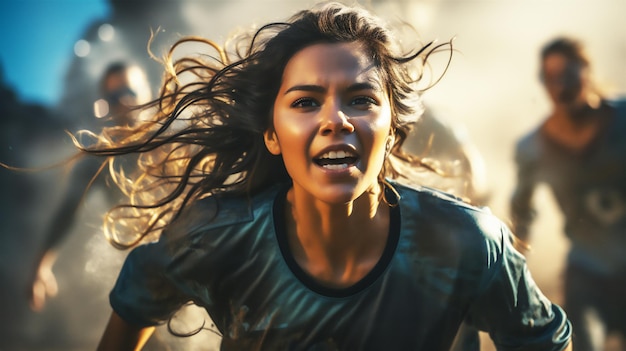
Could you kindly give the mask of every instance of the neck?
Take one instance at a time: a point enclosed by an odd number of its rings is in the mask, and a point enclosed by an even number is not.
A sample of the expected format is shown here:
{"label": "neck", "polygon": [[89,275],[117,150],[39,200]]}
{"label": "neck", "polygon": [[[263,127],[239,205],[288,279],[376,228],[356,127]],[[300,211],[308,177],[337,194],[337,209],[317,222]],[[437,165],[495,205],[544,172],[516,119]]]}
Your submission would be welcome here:
{"label": "neck", "polygon": [[562,146],[574,152],[580,152],[586,150],[587,148],[601,131],[607,120],[607,110],[600,99],[598,102],[586,100],[578,104],[556,104],[553,112],[544,125],[544,130],[550,138]]}
{"label": "neck", "polygon": [[289,191],[287,198],[288,237],[294,257],[301,267],[320,280],[333,285],[344,285],[352,283],[364,275],[378,261],[386,244],[389,225],[389,206],[380,201],[380,189],[365,193],[354,201],[344,204],[328,204],[315,199],[300,189],[295,187]]}
{"label": "neck", "polygon": [[564,122],[570,124],[573,128],[582,127],[588,124],[593,124],[598,122],[597,114],[602,105],[602,99],[597,94],[585,94],[584,96],[574,102],[566,103],[556,103],[553,116],[558,119],[563,119]]}

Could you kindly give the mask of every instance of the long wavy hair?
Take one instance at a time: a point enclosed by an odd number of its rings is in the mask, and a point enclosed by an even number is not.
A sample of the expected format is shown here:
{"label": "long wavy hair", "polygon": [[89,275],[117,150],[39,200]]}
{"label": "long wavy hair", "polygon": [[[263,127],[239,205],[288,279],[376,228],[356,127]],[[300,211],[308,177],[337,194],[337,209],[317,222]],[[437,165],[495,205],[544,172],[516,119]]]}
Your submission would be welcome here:
{"label": "long wavy hair", "polygon": [[[416,85],[422,78],[424,65],[429,55],[450,43],[438,45],[430,43],[412,51],[402,52],[385,25],[364,9],[335,3],[327,3],[298,13],[287,21],[267,24],[252,32],[235,36],[221,46],[211,41],[196,37],[184,38],[176,42],[164,58],[165,74],[159,97],[142,108],[152,112],[149,118],[144,118],[135,127],[111,127],[96,135],[85,130],[75,138],[75,143],[85,153],[106,157],[115,183],[128,197],[128,203],[114,207],[105,215],[105,234],[115,247],[129,248],[144,240],[153,240],[187,206],[197,199],[224,192],[250,195],[272,184],[291,182],[281,158],[270,154],[265,147],[263,133],[271,127],[273,103],[280,87],[284,67],[294,54],[313,43],[360,42],[381,74],[391,101],[393,131],[396,135],[395,142],[388,152],[403,161],[419,165],[420,161],[400,149],[413,123],[421,116],[420,92]],[[178,49],[187,44],[203,44],[209,49],[209,53],[173,59]],[[118,166],[116,160],[129,153],[137,156],[137,162],[133,173]],[[389,176],[397,175],[392,164],[387,161],[380,174],[380,181]]]}

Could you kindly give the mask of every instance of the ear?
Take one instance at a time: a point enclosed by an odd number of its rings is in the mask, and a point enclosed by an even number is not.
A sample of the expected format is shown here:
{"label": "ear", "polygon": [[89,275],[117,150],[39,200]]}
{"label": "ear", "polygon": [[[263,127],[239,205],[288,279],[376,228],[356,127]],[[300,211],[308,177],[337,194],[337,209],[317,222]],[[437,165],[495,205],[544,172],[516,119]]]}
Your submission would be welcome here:
{"label": "ear", "polygon": [[275,155],[279,155],[281,154],[281,150],[276,134],[274,130],[270,128],[264,132],[264,140],[266,147],[271,154]]}
{"label": "ear", "polygon": [[395,134],[391,133],[387,138],[385,148],[385,154],[388,155],[393,147],[395,142]]}

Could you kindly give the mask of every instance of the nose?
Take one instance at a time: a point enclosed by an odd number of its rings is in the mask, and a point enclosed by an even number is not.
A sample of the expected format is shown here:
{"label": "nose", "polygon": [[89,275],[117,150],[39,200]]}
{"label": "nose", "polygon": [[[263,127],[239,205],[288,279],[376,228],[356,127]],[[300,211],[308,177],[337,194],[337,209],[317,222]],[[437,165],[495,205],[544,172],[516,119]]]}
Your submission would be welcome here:
{"label": "nose", "polygon": [[340,104],[333,103],[331,104],[327,104],[320,112],[322,115],[322,122],[320,131],[322,135],[328,135],[344,133],[348,134],[354,132],[354,126],[351,122],[349,117],[345,113],[342,109]]}

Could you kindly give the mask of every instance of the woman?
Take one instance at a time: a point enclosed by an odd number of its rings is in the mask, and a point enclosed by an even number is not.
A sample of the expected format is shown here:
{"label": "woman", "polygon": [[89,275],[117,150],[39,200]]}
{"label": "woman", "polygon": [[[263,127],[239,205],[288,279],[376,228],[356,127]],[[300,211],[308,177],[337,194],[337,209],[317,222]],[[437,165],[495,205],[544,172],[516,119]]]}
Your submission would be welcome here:
{"label": "woman", "polygon": [[[289,22],[265,25],[252,37],[247,48],[235,44],[238,56],[233,59],[217,46],[218,59],[188,58],[168,66],[170,74],[158,103],[161,113],[126,136],[121,129],[102,137],[85,151],[108,156],[137,152],[142,155],[139,166],[143,172],[131,182],[118,178],[132,200],[130,206],[112,210],[109,224],[122,215],[127,228],[133,228],[129,220],[139,221],[138,237],[124,238],[115,226],[107,229],[118,246],[132,246],[154,235],[159,241],[137,246],[129,255],[110,297],[114,311],[98,349],[105,350],[140,349],[156,325],[169,320],[181,306],[191,300],[208,311],[222,337],[222,349],[306,350],[448,350],[462,321],[488,332],[500,349],[568,350],[570,326],[563,311],[544,297],[528,275],[524,259],[510,245],[510,231],[492,215],[432,189],[406,187],[391,179],[398,176],[389,160],[418,163],[400,147],[420,110],[416,84],[421,73],[410,68],[435,50],[428,45],[415,54],[403,55],[379,20],[360,9],[332,3],[296,14]],[[191,74],[200,80],[186,80]]]}

